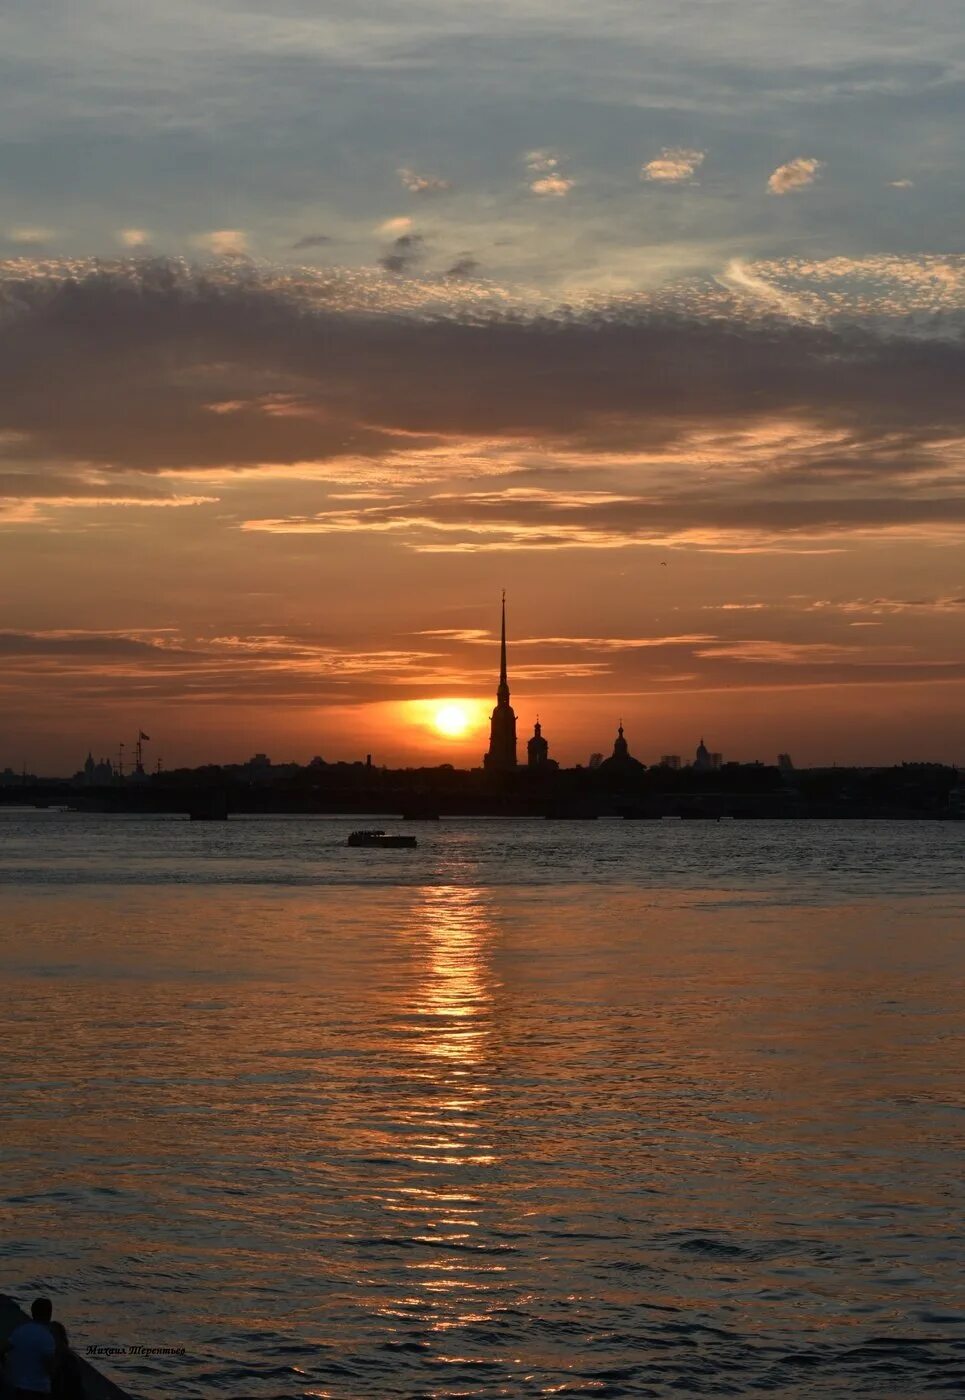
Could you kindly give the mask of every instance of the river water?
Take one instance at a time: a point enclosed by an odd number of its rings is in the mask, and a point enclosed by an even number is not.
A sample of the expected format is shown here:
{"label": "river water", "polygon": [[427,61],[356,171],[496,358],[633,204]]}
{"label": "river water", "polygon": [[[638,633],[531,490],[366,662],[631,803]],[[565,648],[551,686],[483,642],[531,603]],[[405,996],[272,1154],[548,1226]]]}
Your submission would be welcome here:
{"label": "river water", "polygon": [[0,1058],[4,1072],[0,1190],[1,1288],[22,1298],[49,1291],[77,1346],[184,1348],[183,1356],[117,1354],[101,1366],[138,1398],[462,1397],[747,1395],[920,1397],[965,1389],[962,1148],[965,1017],[965,827],[958,823],[448,822],[407,826],[421,841],[414,853],[346,850],[347,821],[278,819],[213,824],[0,811]]}

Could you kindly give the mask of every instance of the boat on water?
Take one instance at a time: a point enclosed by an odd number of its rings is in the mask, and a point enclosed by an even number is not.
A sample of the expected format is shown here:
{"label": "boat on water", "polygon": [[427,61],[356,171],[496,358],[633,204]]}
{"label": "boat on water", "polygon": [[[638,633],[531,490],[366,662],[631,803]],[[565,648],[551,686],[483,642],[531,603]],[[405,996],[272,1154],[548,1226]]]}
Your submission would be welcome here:
{"label": "boat on water", "polygon": [[348,838],[346,844],[351,847],[378,848],[415,848],[417,844],[417,838],[411,835],[387,834],[382,830],[358,830],[351,833]]}

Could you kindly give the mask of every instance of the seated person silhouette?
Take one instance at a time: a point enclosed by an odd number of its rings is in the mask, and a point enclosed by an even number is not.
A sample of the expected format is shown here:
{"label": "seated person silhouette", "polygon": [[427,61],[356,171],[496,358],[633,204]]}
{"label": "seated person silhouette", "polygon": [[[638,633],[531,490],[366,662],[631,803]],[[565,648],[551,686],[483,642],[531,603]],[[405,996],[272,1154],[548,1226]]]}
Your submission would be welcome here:
{"label": "seated person silhouette", "polygon": [[56,1345],[50,1326],[53,1306],[48,1298],[36,1298],[31,1306],[31,1320],[23,1322],[13,1329],[3,1346],[4,1378],[15,1400],[33,1400],[37,1397],[50,1397],[52,1390],[52,1379],[55,1367]]}
{"label": "seated person silhouette", "polygon": [[49,1325],[55,1341],[55,1361],[52,1381],[51,1400],[84,1400],[85,1392],[82,1370],[78,1358],[71,1349],[68,1334],[64,1325],[58,1321],[52,1321]]}

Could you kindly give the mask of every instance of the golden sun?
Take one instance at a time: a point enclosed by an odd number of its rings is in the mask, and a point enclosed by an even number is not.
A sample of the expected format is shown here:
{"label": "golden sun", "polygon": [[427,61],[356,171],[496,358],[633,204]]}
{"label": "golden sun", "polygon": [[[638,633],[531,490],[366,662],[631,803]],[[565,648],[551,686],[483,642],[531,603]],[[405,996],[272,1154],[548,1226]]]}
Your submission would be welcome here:
{"label": "golden sun", "polygon": [[472,705],[457,701],[447,701],[439,705],[433,712],[432,721],[437,732],[448,737],[457,738],[465,734],[471,726],[475,718]]}

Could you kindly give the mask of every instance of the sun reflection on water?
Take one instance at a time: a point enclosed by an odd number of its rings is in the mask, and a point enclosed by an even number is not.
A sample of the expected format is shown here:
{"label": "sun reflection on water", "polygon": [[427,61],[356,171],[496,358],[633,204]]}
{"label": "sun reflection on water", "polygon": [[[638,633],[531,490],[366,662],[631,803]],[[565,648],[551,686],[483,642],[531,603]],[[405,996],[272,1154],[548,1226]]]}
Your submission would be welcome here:
{"label": "sun reflection on water", "polygon": [[492,1005],[493,989],[488,957],[493,931],[482,902],[480,890],[440,886],[422,890],[421,922],[427,948],[424,978],[418,995],[418,1009],[427,1022],[426,1054],[466,1063],[465,1071],[455,1070],[455,1075],[471,1073],[471,1065],[479,1059],[490,1028],[486,1019]]}
{"label": "sun reflection on water", "polygon": [[494,1194],[500,1162],[492,1128],[493,1008],[497,984],[491,963],[494,932],[481,892],[472,888],[432,887],[421,891],[413,927],[421,943],[417,981],[405,1013],[410,1036],[411,1072],[418,1087],[403,1109],[409,1181],[398,1186],[384,1206],[409,1233],[397,1295],[384,1311],[425,1329],[427,1337],[488,1320],[496,1306],[496,1291],[506,1267],[492,1256]]}

